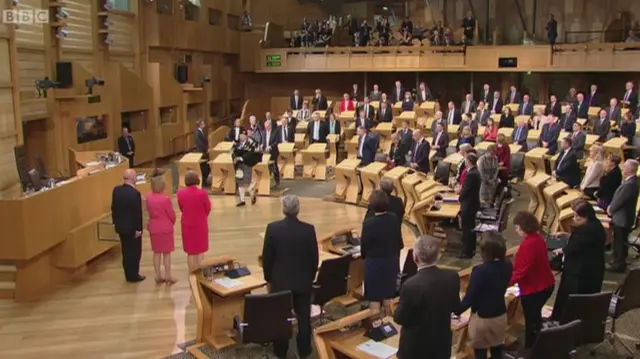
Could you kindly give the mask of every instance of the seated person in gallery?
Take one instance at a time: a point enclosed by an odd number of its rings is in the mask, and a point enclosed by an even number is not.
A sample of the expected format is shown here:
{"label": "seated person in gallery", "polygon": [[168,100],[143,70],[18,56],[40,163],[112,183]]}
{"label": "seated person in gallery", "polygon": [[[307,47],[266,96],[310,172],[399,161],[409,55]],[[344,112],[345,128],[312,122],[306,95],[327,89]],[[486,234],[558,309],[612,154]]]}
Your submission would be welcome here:
{"label": "seated person in gallery", "polygon": [[512,133],[512,142],[521,146],[522,146],[522,150],[526,152],[527,149],[528,126],[524,119],[519,119],[517,125],[515,129]]}
{"label": "seated person in gallery", "polygon": [[393,121],[393,112],[386,101],[381,101],[380,103],[380,107],[376,115],[377,117],[377,122],[380,123],[385,123],[385,122],[389,123]]}

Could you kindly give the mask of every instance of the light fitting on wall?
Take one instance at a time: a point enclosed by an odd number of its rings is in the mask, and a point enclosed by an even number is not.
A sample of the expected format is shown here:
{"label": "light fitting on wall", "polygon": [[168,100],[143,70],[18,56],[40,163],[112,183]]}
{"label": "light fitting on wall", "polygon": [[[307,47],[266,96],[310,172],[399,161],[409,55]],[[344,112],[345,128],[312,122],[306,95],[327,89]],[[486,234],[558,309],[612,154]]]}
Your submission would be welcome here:
{"label": "light fitting on wall", "polygon": [[59,8],[57,11],[56,16],[57,18],[62,20],[63,19],[67,19],[69,15],[67,11],[63,8]]}
{"label": "light fitting on wall", "polygon": [[88,91],[87,94],[92,95],[93,93],[93,87],[98,86],[102,86],[105,84],[104,80],[100,80],[94,77],[85,80],[85,87],[86,85]]}
{"label": "light fitting on wall", "polygon": [[113,22],[111,20],[107,19],[104,22],[104,26],[108,28],[109,27],[113,26]]}
{"label": "light fitting on wall", "polygon": [[114,41],[115,40],[113,35],[111,34],[109,34],[105,36],[104,41],[105,44],[112,44]]}
{"label": "light fitting on wall", "polygon": [[205,83],[209,83],[211,82],[211,78],[206,76],[200,76],[199,81],[199,87],[203,87]]}
{"label": "light fitting on wall", "polygon": [[60,39],[62,39],[67,38],[69,34],[69,30],[68,30],[65,28],[58,28],[56,32],[56,37]]}
{"label": "light fitting on wall", "polygon": [[48,78],[49,77],[44,77],[44,79],[42,80],[35,80],[36,89],[38,93],[38,97],[41,98],[46,97],[46,90],[50,88],[56,88],[60,87],[60,82],[53,81]]}
{"label": "light fitting on wall", "polygon": [[113,9],[115,5],[115,1],[113,0],[105,0],[104,5],[103,4],[104,9],[109,10]]}
{"label": "light fitting on wall", "polygon": [[12,2],[14,6],[17,6],[19,4],[19,0],[13,0]]}

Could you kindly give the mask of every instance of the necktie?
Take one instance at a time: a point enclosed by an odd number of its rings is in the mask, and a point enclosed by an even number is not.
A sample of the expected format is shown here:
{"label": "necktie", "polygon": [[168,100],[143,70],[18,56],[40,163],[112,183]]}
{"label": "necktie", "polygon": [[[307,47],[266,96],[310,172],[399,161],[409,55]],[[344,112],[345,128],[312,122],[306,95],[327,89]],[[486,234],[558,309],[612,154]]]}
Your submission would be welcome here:
{"label": "necktie", "polygon": [[319,138],[319,123],[318,121],[314,121],[314,140],[318,140]]}
{"label": "necktie", "polygon": [[624,97],[623,101],[627,101],[629,100],[630,92],[631,91],[627,91]]}
{"label": "necktie", "polygon": [[130,152],[131,150],[131,146],[129,136],[125,137],[125,138],[127,145],[128,148]]}
{"label": "necktie", "polygon": [[465,113],[469,113],[470,112],[469,110],[470,104],[468,100],[466,103],[465,109]]}
{"label": "necktie", "polygon": [[512,92],[511,97],[511,103],[514,103],[515,97],[515,93]]}
{"label": "necktie", "polygon": [[567,150],[563,151],[563,153],[562,157],[561,157],[557,167],[559,168],[561,164],[566,156],[567,151],[565,151]]}
{"label": "necktie", "polygon": [[574,132],[573,137],[574,141],[577,136],[577,132]]}
{"label": "necktie", "polygon": [[435,145],[438,145],[439,141],[439,139],[441,135],[442,132],[439,132],[437,136],[435,141]]}
{"label": "necktie", "polygon": [[286,127],[284,128],[283,129],[283,142],[288,142],[288,139]]}
{"label": "necktie", "polygon": [[335,134],[335,121],[331,121],[331,133],[334,134]]}
{"label": "necktie", "polygon": [[497,101],[498,100],[494,99],[492,110],[495,112],[496,111]]}
{"label": "necktie", "polygon": [[610,113],[609,118],[611,120],[613,117],[614,108],[613,107],[610,109]]}
{"label": "necktie", "polygon": [[591,107],[593,103],[594,93],[591,93],[591,95],[589,101],[589,106]]}
{"label": "necktie", "polygon": [[520,135],[521,137],[522,127],[518,127],[518,129],[516,135],[516,141],[520,141],[521,140]]}
{"label": "necktie", "polygon": [[449,114],[449,124],[453,124],[453,113],[454,115],[453,111],[450,111]]}

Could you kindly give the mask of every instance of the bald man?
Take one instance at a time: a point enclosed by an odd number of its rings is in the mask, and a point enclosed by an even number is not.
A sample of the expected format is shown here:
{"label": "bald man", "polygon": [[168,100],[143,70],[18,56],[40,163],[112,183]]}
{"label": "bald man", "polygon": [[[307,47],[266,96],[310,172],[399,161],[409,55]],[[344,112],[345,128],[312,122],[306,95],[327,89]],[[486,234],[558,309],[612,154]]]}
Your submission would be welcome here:
{"label": "bald man", "polygon": [[140,263],[142,247],[141,239],[143,227],[142,212],[142,200],[140,192],[136,188],[136,171],[132,169],[126,169],[123,175],[123,184],[115,187],[112,193],[111,211],[113,226],[121,241],[122,263],[126,281],[131,283],[142,282],[146,278],[139,274]]}

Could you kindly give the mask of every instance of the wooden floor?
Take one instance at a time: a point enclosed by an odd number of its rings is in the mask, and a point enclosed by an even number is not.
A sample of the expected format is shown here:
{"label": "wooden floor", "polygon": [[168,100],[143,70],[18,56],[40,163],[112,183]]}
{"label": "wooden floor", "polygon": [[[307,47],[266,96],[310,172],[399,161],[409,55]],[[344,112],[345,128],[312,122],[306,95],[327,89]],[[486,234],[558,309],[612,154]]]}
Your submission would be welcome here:
{"label": "wooden floor", "polygon": [[[62,287],[36,303],[18,304],[8,300],[0,301],[0,358],[107,358],[160,358],[179,351],[176,345],[193,339],[195,335],[195,313],[187,280],[186,256],[182,251],[179,226],[176,226],[176,250],[173,257],[174,274],[180,281],[173,286],[156,285],[153,279],[152,255],[148,235],[144,237],[141,273],[148,279],[140,284],[128,284],[124,280],[120,264],[119,250],[106,255],[90,265],[88,271],[74,282]],[[267,223],[282,218],[279,198],[259,198],[256,205],[236,209],[234,196],[212,196],[213,210],[210,219],[210,249],[207,256],[231,255],[254,270],[263,244],[259,234],[264,231]],[[318,238],[346,226],[359,227],[365,212],[364,208],[336,203],[331,203],[313,198],[301,198],[300,219],[315,224]],[[403,228],[404,233],[413,237],[409,228]]]}

